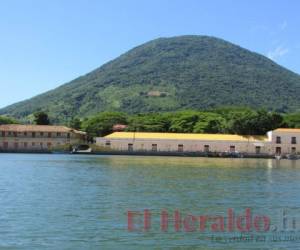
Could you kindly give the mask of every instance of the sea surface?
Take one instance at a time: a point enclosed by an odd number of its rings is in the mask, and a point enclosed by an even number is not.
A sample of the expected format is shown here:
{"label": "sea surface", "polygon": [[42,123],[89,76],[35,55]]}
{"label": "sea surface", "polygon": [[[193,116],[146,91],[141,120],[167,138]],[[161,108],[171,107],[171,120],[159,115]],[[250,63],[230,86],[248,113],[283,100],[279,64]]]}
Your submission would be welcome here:
{"label": "sea surface", "polygon": [[[169,249],[278,249],[300,249],[300,161],[260,159],[227,159],[166,157],[63,155],[12,154],[0,154],[0,249]],[[229,231],[228,213],[230,209],[234,214],[233,227]],[[200,218],[207,218],[206,222],[200,228]],[[128,229],[128,212],[133,216]],[[162,213],[167,216],[162,224]],[[245,218],[247,210],[252,216]],[[240,220],[240,229],[236,225]],[[176,212],[179,217],[175,218]]]}

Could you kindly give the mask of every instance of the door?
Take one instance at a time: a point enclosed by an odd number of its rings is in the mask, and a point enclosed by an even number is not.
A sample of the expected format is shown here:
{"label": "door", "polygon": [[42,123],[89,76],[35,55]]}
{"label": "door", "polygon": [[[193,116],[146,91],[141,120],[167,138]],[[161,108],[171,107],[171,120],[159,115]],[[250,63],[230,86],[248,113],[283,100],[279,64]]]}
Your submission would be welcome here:
{"label": "door", "polygon": [[129,143],[131,144],[128,144],[128,151],[133,151],[133,144]]}
{"label": "door", "polygon": [[210,150],[210,149],[209,145],[204,145],[204,152],[209,152]]}
{"label": "door", "polygon": [[276,147],[276,155],[281,155],[281,147]]}
{"label": "door", "polygon": [[260,154],[261,152],[261,147],[260,146],[256,146],[255,149],[256,154]]}

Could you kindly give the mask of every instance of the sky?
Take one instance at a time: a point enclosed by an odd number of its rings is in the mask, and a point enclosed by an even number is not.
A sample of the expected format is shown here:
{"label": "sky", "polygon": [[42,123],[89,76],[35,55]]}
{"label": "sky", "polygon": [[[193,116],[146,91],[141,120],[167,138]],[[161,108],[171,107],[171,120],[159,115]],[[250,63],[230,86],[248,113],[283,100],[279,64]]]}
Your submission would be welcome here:
{"label": "sky", "polygon": [[169,37],[181,35],[208,35],[221,38],[266,56],[283,66],[295,72],[300,74],[300,0],[253,0],[249,1],[237,0],[113,0],[106,1],[100,0],[0,0],[0,108],[31,97],[59,86],[89,72],[130,49],[148,41],[161,37]]}

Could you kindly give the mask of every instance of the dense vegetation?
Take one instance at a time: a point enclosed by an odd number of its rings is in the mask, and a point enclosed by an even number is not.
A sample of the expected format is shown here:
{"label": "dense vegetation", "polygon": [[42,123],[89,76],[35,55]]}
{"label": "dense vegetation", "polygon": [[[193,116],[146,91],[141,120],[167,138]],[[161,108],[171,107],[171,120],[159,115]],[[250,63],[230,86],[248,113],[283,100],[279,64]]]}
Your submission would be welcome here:
{"label": "dense vegetation", "polygon": [[34,123],[37,125],[50,125],[50,121],[47,113],[40,111],[35,113],[34,114]]}
{"label": "dense vegetation", "polygon": [[[263,109],[257,110],[240,107],[229,107],[199,111],[193,110],[188,110],[173,112],[163,112],[149,113],[131,114],[120,112],[102,112],[92,116],[83,118],[74,117],[69,123],[63,124],[72,128],[86,131],[90,137],[100,136],[104,136],[113,132],[113,126],[117,124],[127,125],[125,131],[146,132],[160,132],[193,133],[227,133],[245,135],[265,135],[266,132],[280,127],[295,128],[300,128],[300,113],[294,113],[282,114],[275,112],[270,112]],[[43,125],[52,124],[46,112],[39,112],[34,114],[33,123]],[[21,122],[9,117],[0,116],[0,124],[12,124]]]}
{"label": "dense vegetation", "polygon": [[10,117],[2,116],[0,116],[0,125],[7,124],[14,124],[18,123],[16,120]]}
{"label": "dense vegetation", "polygon": [[[48,113],[53,123],[71,122],[71,117],[87,117],[103,111],[118,111],[130,113],[168,112],[177,110],[196,109],[210,109],[225,106],[246,106],[280,112],[298,111],[300,106],[300,76],[278,65],[265,57],[242,48],[220,39],[204,36],[180,36],[182,37],[164,38],[154,40],[133,49],[121,56],[86,75],[78,78],[54,90],[0,110],[0,114],[8,114],[17,118],[28,119],[36,112],[42,110]],[[202,124],[196,124],[195,131],[202,131]],[[177,132],[179,124],[170,129]],[[222,120],[216,122],[222,124]]]}
{"label": "dense vegetation", "polygon": [[86,131],[91,136],[105,136],[113,131],[113,125],[118,124],[127,124],[127,131],[160,132],[195,133],[228,133],[246,135],[265,135],[266,132],[280,127],[300,127],[300,113],[282,115],[275,112],[268,112],[265,110],[255,110],[247,108],[224,108],[222,109],[215,109],[207,111],[197,111],[191,110],[175,112],[138,114],[129,114],[118,112],[103,112],[89,118],[84,119],[82,123],[82,129]]}

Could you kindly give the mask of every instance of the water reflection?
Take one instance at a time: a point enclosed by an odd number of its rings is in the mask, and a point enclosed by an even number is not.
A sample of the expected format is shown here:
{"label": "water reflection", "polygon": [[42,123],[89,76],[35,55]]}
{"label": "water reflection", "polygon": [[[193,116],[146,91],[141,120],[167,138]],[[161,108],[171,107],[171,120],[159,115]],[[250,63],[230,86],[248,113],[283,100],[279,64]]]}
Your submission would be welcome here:
{"label": "water reflection", "polygon": [[[165,249],[169,246],[173,249],[273,249],[277,248],[290,249],[299,249],[299,244],[291,242],[277,243],[270,248],[269,244],[258,243],[252,244],[238,243],[226,245],[207,240],[208,233],[190,233],[169,231],[165,233],[160,232],[159,223],[159,214],[163,208],[171,212],[177,209],[183,213],[220,215],[226,213],[228,208],[233,208],[238,214],[248,207],[258,214],[266,214],[276,221],[281,210],[288,208],[300,208],[300,201],[298,191],[300,187],[300,162],[287,160],[255,159],[186,158],[182,157],[85,156],[53,155],[11,155],[1,154],[0,159],[0,199],[1,203],[0,226],[0,249],[13,248],[18,245],[18,249],[44,249],[48,247],[52,249],[136,249]],[[127,226],[126,212],[130,210],[139,211],[150,209],[153,214],[153,230],[146,233],[131,233],[126,230]]]}

